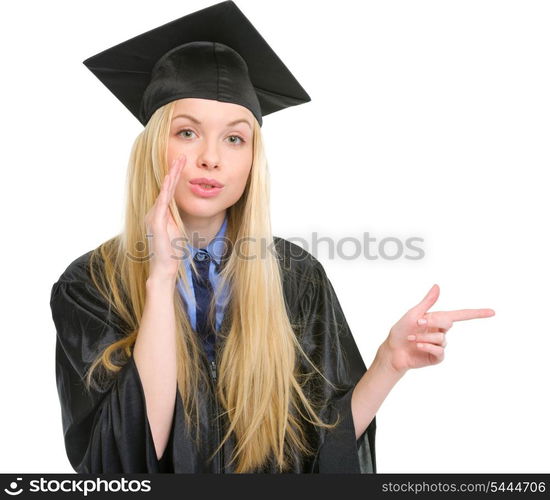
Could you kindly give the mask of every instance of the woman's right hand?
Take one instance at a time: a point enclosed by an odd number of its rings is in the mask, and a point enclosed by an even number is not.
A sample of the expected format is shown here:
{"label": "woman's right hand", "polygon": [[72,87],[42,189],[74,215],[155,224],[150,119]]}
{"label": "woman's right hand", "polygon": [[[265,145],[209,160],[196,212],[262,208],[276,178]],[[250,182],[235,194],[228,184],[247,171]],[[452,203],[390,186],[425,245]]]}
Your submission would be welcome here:
{"label": "woman's right hand", "polygon": [[153,277],[161,279],[176,279],[180,261],[172,245],[175,239],[183,236],[177,226],[169,209],[169,204],[173,198],[181,170],[185,167],[186,157],[182,155],[173,161],[169,171],[164,178],[161,190],[154,204],[147,213],[145,217],[145,224],[147,233],[148,253],[150,257],[149,278]]}

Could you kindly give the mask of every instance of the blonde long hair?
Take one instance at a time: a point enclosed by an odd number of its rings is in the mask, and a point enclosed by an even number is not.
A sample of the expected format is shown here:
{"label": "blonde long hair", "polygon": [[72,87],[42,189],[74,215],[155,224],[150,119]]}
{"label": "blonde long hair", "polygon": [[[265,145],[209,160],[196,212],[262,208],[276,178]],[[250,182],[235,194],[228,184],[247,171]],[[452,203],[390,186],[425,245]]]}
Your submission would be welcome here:
{"label": "blonde long hair", "polygon": [[[324,423],[317,414],[319,401],[303,389],[303,384],[314,372],[300,373],[297,361],[301,355],[325,381],[332,386],[302,349],[286,309],[278,259],[269,252],[262,251],[262,242],[273,242],[269,209],[269,179],[259,123],[254,119],[253,162],[244,193],[237,203],[227,209],[228,221],[225,238],[232,243],[246,241],[247,245],[240,245],[239,254],[229,251],[220,270],[220,285],[214,293],[219,294],[225,285],[229,286],[231,297],[225,312],[230,318],[228,330],[219,332],[223,346],[218,369],[217,395],[223,412],[227,415],[230,425],[215,454],[233,432],[236,442],[232,461],[236,473],[255,472],[273,459],[278,470],[284,472],[291,467],[292,451],[309,455],[314,453],[308,442],[303,420],[317,427],[332,428],[339,423]],[[130,356],[139,331],[139,322],[144,310],[149,263],[147,259],[134,258],[136,253],[144,250],[145,215],[159,194],[163,179],[168,170],[167,146],[175,100],[158,109],[134,142],[130,156],[127,181],[125,224],[122,233],[103,243],[91,253],[90,270],[95,285],[125,324],[125,333],[122,338],[106,347],[90,366],[85,380],[88,389],[95,384],[91,374],[100,366],[110,375],[119,371],[122,365],[114,359],[121,354],[126,361]],[[201,387],[210,387],[205,379],[208,375],[201,360],[203,348],[191,325],[177,288],[174,293],[177,343],[177,382],[183,405],[186,425],[199,429],[199,412],[198,397]],[[176,201],[172,199],[169,210],[185,239],[187,234],[178,212]],[[177,276],[187,288],[187,277],[181,266]],[[210,308],[209,319],[213,321],[215,296]],[[193,259],[188,259],[194,271]]]}

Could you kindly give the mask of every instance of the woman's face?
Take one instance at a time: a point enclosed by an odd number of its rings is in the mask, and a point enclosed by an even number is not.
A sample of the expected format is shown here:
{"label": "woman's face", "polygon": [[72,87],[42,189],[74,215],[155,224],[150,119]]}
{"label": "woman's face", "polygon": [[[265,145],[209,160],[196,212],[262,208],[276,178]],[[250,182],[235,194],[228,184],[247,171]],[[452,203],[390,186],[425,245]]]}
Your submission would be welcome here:
{"label": "woman's face", "polygon": [[[252,165],[253,114],[246,108],[237,104],[197,98],[185,98],[176,101],[172,120],[168,145],[168,166],[183,153],[186,157],[186,163],[180,175],[174,196],[184,222],[187,217],[212,217],[223,212],[238,201],[243,193]],[[209,190],[195,184],[202,177],[219,183],[222,187]]]}

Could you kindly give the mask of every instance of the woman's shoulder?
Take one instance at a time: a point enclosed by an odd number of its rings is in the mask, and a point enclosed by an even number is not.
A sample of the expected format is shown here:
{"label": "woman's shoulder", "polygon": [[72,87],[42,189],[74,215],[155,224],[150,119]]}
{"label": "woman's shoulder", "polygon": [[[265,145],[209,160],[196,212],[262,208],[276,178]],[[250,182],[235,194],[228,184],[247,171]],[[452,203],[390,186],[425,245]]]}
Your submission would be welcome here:
{"label": "woman's shoulder", "polygon": [[[93,250],[90,250],[71,261],[52,286],[51,290],[50,303],[52,309],[66,311],[69,307],[71,311],[86,312],[93,312],[97,317],[111,316],[108,300],[100,293],[92,276],[90,266]],[[94,259],[94,271],[100,270],[99,267],[98,259]]]}
{"label": "woman's shoulder", "polygon": [[298,307],[311,298],[318,295],[320,290],[326,290],[328,279],[322,264],[316,257],[302,247],[290,241],[274,235],[274,245],[277,251],[283,280],[283,289],[288,303],[293,305],[290,307]]}
{"label": "woman's shoulder", "polygon": [[[62,338],[86,337],[94,341],[102,337],[109,338],[114,341],[127,329],[127,325],[112,307],[110,301],[101,293],[92,277],[90,266],[93,250],[90,250],[71,261],[51,288],[50,303],[53,318],[58,328],[58,335]],[[94,259],[94,272],[97,268],[97,259]]]}
{"label": "woman's shoulder", "polygon": [[277,236],[273,236],[275,246],[279,260],[283,269],[290,272],[299,274],[304,278],[310,277],[318,272],[322,268],[322,264],[318,261],[316,257],[302,247],[284,238]]}
{"label": "woman's shoulder", "polygon": [[93,250],[90,250],[71,261],[59,277],[57,281],[70,282],[77,282],[88,281],[90,280],[89,265],[90,260]]}

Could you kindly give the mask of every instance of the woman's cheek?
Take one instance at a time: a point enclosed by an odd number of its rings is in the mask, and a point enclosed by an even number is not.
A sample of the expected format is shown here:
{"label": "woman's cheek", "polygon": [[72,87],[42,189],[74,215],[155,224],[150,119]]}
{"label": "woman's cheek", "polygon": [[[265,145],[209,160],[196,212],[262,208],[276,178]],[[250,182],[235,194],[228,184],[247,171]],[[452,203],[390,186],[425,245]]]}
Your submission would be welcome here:
{"label": "woman's cheek", "polygon": [[176,159],[178,155],[178,149],[177,144],[174,140],[170,140],[167,148],[168,160],[170,166],[172,162],[172,161]]}
{"label": "woman's cheek", "polygon": [[225,202],[231,205],[237,202],[240,198],[242,193],[239,186],[233,183],[229,184],[229,182],[224,188],[225,194],[224,198]]}
{"label": "woman's cheek", "polygon": [[230,202],[233,203],[237,200],[233,199],[235,198],[234,185],[232,184],[226,184],[226,185],[223,189],[224,198],[226,202]]}

